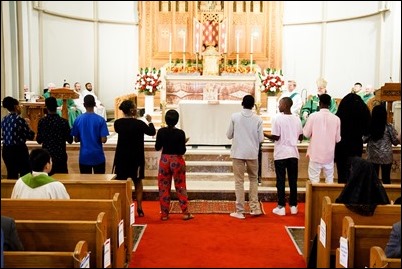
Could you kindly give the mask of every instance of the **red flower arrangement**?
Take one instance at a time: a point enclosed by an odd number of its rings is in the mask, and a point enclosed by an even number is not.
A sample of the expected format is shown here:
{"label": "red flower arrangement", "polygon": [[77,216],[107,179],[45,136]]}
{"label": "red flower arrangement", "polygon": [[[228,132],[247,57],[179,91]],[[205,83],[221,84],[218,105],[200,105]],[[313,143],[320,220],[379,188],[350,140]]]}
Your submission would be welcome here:
{"label": "red flower arrangement", "polygon": [[161,72],[160,68],[158,71],[154,68],[150,69],[148,67],[144,69],[142,68],[141,67],[139,74],[137,74],[137,80],[135,85],[135,89],[140,93],[144,93],[146,95],[155,95],[156,91],[160,90],[162,86],[160,78]]}
{"label": "red flower arrangement", "polygon": [[261,81],[261,87],[260,85],[261,92],[263,92],[270,96],[276,96],[281,90],[282,92],[282,87],[284,84],[282,70],[279,70],[279,75],[277,70],[268,68],[264,71],[264,76],[260,73],[258,73],[259,77]]}

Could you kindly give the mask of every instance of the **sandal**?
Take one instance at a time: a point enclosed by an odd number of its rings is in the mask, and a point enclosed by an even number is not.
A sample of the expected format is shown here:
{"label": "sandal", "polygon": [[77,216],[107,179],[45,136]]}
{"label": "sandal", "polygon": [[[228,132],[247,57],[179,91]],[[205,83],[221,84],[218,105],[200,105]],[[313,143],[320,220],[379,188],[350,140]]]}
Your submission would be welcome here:
{"label": "sandal", "polygon": [[162,216],[161,219],[163,221],[167,221],[168,220],[168,216]]}
{"label": "sandal", "polygon": [[187,213],[183,215],[183,220],[189,220],[194,218],[194,217],[191,213]]}
{"label": "sandal", "polygon": [[138,218],[139,217],[144,217],[144,213],[142,209],[137,209]]}

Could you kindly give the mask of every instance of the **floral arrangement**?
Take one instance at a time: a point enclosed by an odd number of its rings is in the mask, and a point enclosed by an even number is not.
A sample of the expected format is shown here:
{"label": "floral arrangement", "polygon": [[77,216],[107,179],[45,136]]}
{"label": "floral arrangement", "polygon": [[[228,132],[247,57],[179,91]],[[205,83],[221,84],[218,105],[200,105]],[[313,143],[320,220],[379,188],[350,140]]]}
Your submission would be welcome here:
{"label": "floral arrangement", "polygon": [[150,69],[148,67],[144,69],[142,68],[141,67],[139,74],[137,74],[137,78],[135,86],[135,88],[138,92],[139,93],[143,93],[146,95],[155,95],[156,91],[160,90],[162,86],[160,78],[161,72],[160,68],[158,71],[154,68]]}
{"label": "floral arrangement", "polygon": [[258,73],[259,77],[261,81],[261,92],[263,92],[270,96],[276,96],[281,90],[282,92],[282,87],[284,84],[282,70],[279,70],[279,72],[275,69],[266,68],[268,69],[264,70],[264,74]]}

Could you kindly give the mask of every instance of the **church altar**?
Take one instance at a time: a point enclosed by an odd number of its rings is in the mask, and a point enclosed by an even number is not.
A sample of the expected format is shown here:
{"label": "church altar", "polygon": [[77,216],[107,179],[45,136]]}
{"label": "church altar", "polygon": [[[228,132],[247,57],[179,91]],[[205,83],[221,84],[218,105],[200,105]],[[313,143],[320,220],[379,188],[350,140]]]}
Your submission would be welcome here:
{"label": "church altar", "polygon": [[202,100],[180,100],[178,104],[178,110],[180,114],[179,123],[180,128],[185,131],[186,135],[189,139],[187,145],[231,145],[231,141],[226,136],[226,132],[229,125],[231,115],[235,112],[242,111],[241,101],[233,100],[212,101]]}
{"label": "church altar", "polygon": [[260,83],[256,74],[251,73],[249,74],[240,74],[213,76],[207,76],[179,74],[166,74],[165,78],[164,85],[161,91],[161,99],[164,99],[168,105],[178,105],[181,100],[241,100],[245,95],[250,94],[254,96],[257,103],[261,101],[261,93],[258,88]]}

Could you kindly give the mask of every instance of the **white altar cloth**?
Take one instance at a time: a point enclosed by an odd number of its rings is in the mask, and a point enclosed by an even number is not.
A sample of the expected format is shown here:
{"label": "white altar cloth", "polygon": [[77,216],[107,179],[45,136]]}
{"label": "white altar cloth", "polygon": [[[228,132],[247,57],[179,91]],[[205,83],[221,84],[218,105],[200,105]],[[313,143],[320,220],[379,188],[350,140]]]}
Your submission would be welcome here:
{"label": "white altar cloth", "polygon": [[231,141],[226,137],[226,133],[230,120],[231,116],[234,112],[238,112],[242,110],[241,101],[235,100],[223,100],[217,101],[197,100],[179,100],[179,111],[180,115],[179,120],[179,127],[186,132],[186,137],[190,138],[187,145],[231,145]]}

